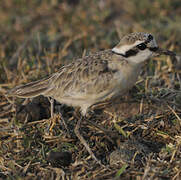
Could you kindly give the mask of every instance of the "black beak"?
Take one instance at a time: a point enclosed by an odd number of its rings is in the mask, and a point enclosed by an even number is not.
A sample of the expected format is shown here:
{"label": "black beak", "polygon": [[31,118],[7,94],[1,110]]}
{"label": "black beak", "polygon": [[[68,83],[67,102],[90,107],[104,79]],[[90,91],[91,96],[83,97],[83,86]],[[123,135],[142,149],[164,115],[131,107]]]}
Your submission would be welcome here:
{"label": "black beak", "polygon": [[154,51],[155,56],[165,55],[170,56],[176,56],[176,53],[172,51],[159,48],[158,47],[156,51]]}
{"label": "black beak", "polygon": [[171,60],[173,65],[175,65],[173,67],[177,70],[181,70],[181,55],[177,55],[176,53],[172,51],[159,48],[158,47],[157,51],[152,52],[154,53],[153,56],[158,56],[162,55],[171,56]]}
{"label": "black beak", "polygon": [[157,51],[155,51],[156,54],[161,55],[172,56],[176,56],[176,53],[175,52],[164,49],[158,48]]}

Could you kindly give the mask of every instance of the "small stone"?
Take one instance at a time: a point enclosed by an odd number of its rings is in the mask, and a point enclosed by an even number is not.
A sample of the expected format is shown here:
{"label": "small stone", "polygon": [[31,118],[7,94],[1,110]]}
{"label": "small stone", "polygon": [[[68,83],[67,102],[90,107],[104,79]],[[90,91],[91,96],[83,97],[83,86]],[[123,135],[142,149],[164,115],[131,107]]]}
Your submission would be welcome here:
{"label": "small stone", "polygon": [[50,164],[54,167],[58,167],[58,168],[62,167],[69,166],[72,161],[72,154],[69,152],[55,152],[51,151],[49,154],[47,159]]}

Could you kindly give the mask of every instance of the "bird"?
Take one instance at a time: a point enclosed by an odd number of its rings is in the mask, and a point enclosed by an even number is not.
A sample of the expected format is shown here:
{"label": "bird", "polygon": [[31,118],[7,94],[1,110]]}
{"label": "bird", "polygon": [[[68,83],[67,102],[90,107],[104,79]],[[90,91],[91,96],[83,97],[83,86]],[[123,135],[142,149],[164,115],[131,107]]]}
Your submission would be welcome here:
{"label": "bird", "polygon": [[[134,86],[143,67],[144,62],[152,57],[162,55],[162,54],[169,55],[175,54],[170,51],[163,50],[159,47],[153,35],[145,32],[133,32],[122,37],[117,45],[111,49],[96,52],[75,60],[69,64],[61,67],[58,71],[42,79],[23,85],[18,86],[12,89],[7,93],[9,96],[13,96],[21,98],[30,98],[42,95],[48,97],[50,97],[63,104],[74,107],[79,107],[83,118],[84,116],[85,117],[87,113],[94,104],[100,103],[106,101],[110,101],[115,98],[123,95]],[[82,119],[81,117],[78,121],[74,130],[76,135],[95,161],[100,162],[95,156],[83,137],[81,135],[79,131],[80,126]]]}

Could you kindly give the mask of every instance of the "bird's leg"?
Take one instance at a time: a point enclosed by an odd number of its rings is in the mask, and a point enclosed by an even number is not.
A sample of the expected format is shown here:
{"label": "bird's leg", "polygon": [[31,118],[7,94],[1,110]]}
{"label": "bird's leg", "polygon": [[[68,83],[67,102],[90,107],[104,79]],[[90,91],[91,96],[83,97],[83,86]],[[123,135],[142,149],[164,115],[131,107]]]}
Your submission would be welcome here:
{"label": "bird's leg", "polygon": [[51,118],[53,118],[54,114],[54,99],[49,97],[48,98],[48,99],[50,103],[50,108]]}
{"label": "bird's leg", "polygon": [[[48,99],[50,103],[50,106],[51,118],[52,123],[51,127],[50,125],[48,129],[51,130],[54,126],[55,122],[54,121],[55,117],[54,119],[54,99],[49,97],[48,98]],[[65,122],[65,121],[62,115],[61,110],[62,104],[59,109],[58,107],[58,112],[60,116],[61,122],[62,120],[63,125],[65,128],[67,132],[67,134],[70,138],[70,133],[66,123]]]}
{"label": "bird's leg", "polygon": [[110,142],[114,143],[113,139],[111,138],[114,138],[119,137],[118,133],[111,130],[109,130],[99,125],[98,124],[86,119],[85,121],[91,125],[102,131],[109,140]]}
{"label": "bird's leg", "polygon": [[[51,119],[50,117],[51,121],[51,125],[48,127],[48,131],[51,131],[53,128],[55,124],[56,118],[54,118],[54,99],[49,97],[48,98],[48,99],[50,103],[50,109]],[[59,110],[60,117],[62,121],[64,126],[65,126],[65,129],[69,132],[66,124],[62,115],[60,111]]]}
{"label": "bird's leg", "polygon": [[47,128],[48,133],[49,135],[49,133],[53,128],[55,123],[54,120],[54,99],[49,97],[48,98],[48,99],[50,103],[50,115],[51,115],[50,119],[50,123]]}
{"label": "bird's leg", "polygon": [[[65,129],[66,129],[68,137],[71,137],[70,132],[65,121],[64,117],[62,116],[61,110],[59,109],[58,113],[59,112],[60,118],[62,122]],[[61,107],[60,107],[61,108]]]}
{"label": "bird's leg", "polygon": [[87,143],[83,137],[80,133],[79,130],[81,123],[81,121],[85,118],[81,116],[78,121],[74,130],[74,131],[76,135],[80,141],[85,147],[86,149],[94,160],[100,165],[103,166],[101,162],[97,159]]}
{"label": "bird's leg", "polygon": [[[85,119],[85,121],[89,123],[91,125],[92,125],[103,132],[104,132],[105,136],[107,136],[107,137],[113,144],[113,139],[112,141],[111,137],[118,137],[118,136],[117,132],[113,132],[112,130],[109,130],[88,119]],[[110,101],[104,101],[106,102],[94,104],[93,107],[92,105],[89,111],[89,113],[92,112],[90,113],[94,112],[94,109],[97,109],[105,107],[110,104]]]}

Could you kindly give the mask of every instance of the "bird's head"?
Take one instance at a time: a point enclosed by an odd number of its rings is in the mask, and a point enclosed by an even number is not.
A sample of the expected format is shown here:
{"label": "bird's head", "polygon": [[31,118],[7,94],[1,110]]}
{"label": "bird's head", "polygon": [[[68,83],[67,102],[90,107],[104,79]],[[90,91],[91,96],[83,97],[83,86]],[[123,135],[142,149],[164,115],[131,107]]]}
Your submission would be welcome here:
{"label": "bird's head", "polygon": [[130,62],[137,63],[141,63],[153,56],[158,55],[157,50],[158,52],[159,48],[154,37],[154,36],[149,33],[138,32],[136,33],[132,33],[125,36],[120,40],[119,44],[115,46],[112,50],[112,52],[118,55],[120,55],[124,57]]}

